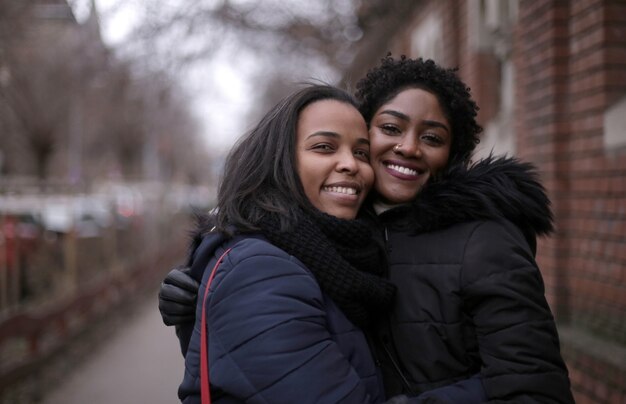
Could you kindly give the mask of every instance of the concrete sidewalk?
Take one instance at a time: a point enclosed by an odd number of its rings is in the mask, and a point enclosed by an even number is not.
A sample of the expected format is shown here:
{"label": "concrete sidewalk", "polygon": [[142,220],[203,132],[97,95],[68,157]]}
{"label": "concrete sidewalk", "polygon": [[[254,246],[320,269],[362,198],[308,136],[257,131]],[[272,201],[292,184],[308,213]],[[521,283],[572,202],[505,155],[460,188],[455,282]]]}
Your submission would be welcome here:
{"label": "concrete sidewalk", "polygon": [[97,347],[93,355],[74,369],[73,373],[64,377],[62,384],[50,392],[42,402],[44,404],[138,404],[146,403],[153,404],[167,404],[178,403],[176,392],[184,371],[184,363],[173,327],[164,327],[158,312],[156,296],[141,303],[140,307],[128,319],[127,326],[119,330],[106,342],[101,346]]}

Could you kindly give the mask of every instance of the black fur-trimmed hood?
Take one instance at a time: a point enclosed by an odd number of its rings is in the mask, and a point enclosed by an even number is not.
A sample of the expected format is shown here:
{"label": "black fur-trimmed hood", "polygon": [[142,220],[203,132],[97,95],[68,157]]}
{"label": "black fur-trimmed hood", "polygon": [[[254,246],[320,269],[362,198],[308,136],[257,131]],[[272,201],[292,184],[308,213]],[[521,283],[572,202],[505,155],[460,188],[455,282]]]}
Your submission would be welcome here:
{"label": "black fur-trimmed hood", "polygon": [[381,219],[385,222],[392,221],[397,223],[396,217],[410,217],[409,222],[405,224],[418,233],[441,229],[459,223],[476,220],[491,220],[506,219],[518,226],[528,239],[551,233],[554,229],[550,202],[543,187],[539,181],[535,167],[529,163],[523,163],[514,158],[490,156],[468,167],[462,166],[454,166],[449,169],[437,180],[427,185],[411,205],[393,209],[382,214]]}

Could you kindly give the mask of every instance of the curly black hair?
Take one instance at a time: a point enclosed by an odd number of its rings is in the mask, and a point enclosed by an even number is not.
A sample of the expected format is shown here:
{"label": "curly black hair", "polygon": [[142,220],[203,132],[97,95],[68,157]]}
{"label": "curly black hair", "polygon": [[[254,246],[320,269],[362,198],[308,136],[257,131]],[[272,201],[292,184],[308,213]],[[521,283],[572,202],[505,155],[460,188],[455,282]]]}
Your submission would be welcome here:
{"label": "curly black hair", "polygon": [[411,59],[403,55],[398,59],[394,59],[389,52],[386,57],[382,59],[380,65],[369,70],[366,76],[357,82],[355,96],[359,103],[359,109],[368,124],[377,110],[403,90],[410,88],[420,88],[436,95],[452,127],[452,141],[449,166],[455,163],[467,164],[470,160],[471,155],[479,141],[479,135],[482,131],[482,127],[476,122],[478,107],[471,97],[470,90],[459,78],[456,73],[458,69],[447,69],[437,65],[433,60]]}

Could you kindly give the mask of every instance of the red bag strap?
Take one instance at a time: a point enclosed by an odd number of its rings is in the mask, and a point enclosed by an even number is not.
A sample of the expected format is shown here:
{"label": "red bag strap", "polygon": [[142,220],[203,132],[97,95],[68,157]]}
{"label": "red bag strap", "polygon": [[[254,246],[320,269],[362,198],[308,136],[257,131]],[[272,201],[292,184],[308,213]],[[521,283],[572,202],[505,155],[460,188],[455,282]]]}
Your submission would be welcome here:
{"label": "red bag strap", "polygon": [[201,367],[200,371],[201,385],[201,400],[202,404],[211,404],[210,391],[210,386],[208,362],[208,339],[206,321],[206,303],[209,289],[215,274],[218,267],[226,255],[231,249],[229,248],[221,255],[214,266],[207,282],[204,295],[202,308],[201,329],[201,342],[200,353]]}

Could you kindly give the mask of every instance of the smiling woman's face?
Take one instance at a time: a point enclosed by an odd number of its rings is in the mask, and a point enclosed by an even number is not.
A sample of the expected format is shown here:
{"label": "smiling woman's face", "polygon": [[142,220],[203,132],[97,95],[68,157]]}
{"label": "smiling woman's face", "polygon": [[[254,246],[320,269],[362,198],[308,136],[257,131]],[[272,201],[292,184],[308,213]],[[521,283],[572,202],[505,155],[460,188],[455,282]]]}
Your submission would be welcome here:
{"label": "smiling woman's face", "polygon": [[344,219],[354,219],[374,181],[374,174],[369,162],[370,146],[367,127],[363,118],[356,108],[349,104],[333,100],[322,100],[310,104],[301,111],[298,117],[296,151],[297,170],[306,196],[315,208],[323,212]]}
{"label": "smiling woman's face", "polygon": [[400,204],[412,201],[429,179],[445,167],[448,163],[452,139],[451,127],[435,95],[422,89],[411,88],[402,91],[376,111],[370,123],[371,163],[376,177],[375,188],[381,201],[390,204]]}

